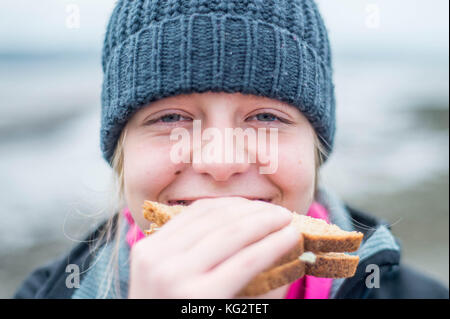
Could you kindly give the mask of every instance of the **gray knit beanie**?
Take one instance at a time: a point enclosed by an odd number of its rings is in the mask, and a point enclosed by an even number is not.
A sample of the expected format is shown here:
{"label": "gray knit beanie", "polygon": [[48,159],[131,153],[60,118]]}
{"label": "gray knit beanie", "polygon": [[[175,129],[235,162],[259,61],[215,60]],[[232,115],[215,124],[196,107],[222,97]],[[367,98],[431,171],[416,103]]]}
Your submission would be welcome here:
{"label": "gray knit beanie", "polygon": [[330,47],[325,25],[313,0],[119,0],[114,8],[106,32],[102,56],[104,79],[102,89],[101,147],[105,160],[110,161],[122,130],[133,112],[155,100],[174,95],[206,91],[251,94],[277,99],[297,107],[310,122],[329,153],[332,149],[335,132],[335,106]]}

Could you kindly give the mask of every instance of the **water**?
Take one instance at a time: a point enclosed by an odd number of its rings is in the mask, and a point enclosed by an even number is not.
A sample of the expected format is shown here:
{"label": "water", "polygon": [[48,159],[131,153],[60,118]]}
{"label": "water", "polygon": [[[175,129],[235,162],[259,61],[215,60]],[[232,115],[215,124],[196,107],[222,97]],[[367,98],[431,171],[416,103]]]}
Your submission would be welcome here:
{"label": "water", "polygon": [[[26,273],[50,257],[48,251],[61,252],[78,240],[105,215],[87,218],[81,214],[94,214],[104,207],[109,194],[110,169],[102,159],[99,146],[101,68],[99,55],[69,55],[35,56],[26,54],[22,56],[0,56],[0,195],[1,208],[0,239],[0,256],[9,256],[9,262],[0,263],[0,280],[4,283],[1,295],[8,296]],[[407,59],[388,57],[335,56],[335,76],[337,103],[337,133],[334,153],[323,169],[322,181],[334,189],[347,200],[362,203],[369,203],[365,198],[401,192],[448,173],[448,123],[443,118],[448,118],[448,60],[439,56],[431,59],[418,56]],[[435,273],[448,281],[448,252],[433,262],[442,266]]]}
{"label": "water", "polygon": [[0,93],[3,101],[0,110],[0,177],[3,182],[0,188],[0,196],[2,203],[2,222],[0,226],[2,249],[11,250],[28,247],[51,236],[60,237],[63,222],[67,215],[78,208],[94,210],[99,209],[99,198],[108,190],[105,182],[110,176],[106,165],[101,159],[98,134],[99,130],[101,72],[97,57],[88,56],[79,58],[75,57],[57,56],[49,58],[44,56],[1,61]]}
{"label": "water", "polygon": [[379,191],[392,192],[421,182],[432,177],[439,172],[448,171],[448,121],[445,127],[435,128],[436,123],[428,121],[436,112],[448,118],[448,64],[440,63],[443,59],[417,57],[401,58],[386,56],[376,59],[341,58],[335,68],[336,74],[337,124],[337,143],[330,165],[324,168],[324,177],[344,195],[352,197]]}

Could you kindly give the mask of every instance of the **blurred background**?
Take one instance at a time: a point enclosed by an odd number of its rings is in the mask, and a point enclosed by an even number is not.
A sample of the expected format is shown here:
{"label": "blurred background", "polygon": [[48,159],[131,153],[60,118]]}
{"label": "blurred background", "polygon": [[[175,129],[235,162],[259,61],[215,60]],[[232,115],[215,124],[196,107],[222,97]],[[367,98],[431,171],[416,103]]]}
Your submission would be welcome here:
{"label": "blurred background", "polygon": [[[333,52],[337,106],[337,132],[334,152],[322,171],[321,182],[331,188],[350,204],[387,220],[392,224],[393,233],[400,238],[403,246],[403,260],[449,286],[449,60],[448,45],[449,1],[390,0],[319,0],[318,4],[328,28]],[[0,8],[0,298],[10,298],[27,274],[35,268],[64,253],[106,216],[104,211],[110,194],[111,171],[101,156],[99,145],[101,70],[101,48],[108,18],[113,8],[115,0],[42,0],[38,1],[2,0]]]}

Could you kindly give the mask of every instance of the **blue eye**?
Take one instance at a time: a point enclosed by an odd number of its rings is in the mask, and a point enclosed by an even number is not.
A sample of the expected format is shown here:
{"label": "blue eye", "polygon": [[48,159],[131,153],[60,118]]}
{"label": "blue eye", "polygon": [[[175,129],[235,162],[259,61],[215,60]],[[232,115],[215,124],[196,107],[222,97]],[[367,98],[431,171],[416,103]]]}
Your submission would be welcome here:
{"label": "blue eye", "polygon": [[175,114],[168,114],[161,117],[160,118],[161,122],[168,123],[172,122],[176,122],[180,120],[181,119],[181,115],[177,114],[173,113]]}
{"label": "blue eye", "polygon": [[191,120],[190,118],[182,116],[181,114],[175,113],[169,113],[171,114],[166,114],[154,119],[150,120],[144,124],[149,125],[160,123],[167,124],[171,124],[183,121],[187,121]]}
{"label": "blue eye", "polygon": [[262,112],[249,117],[248,117],[246,121],[250,121],[255,120],[259,122],[271,123],[273,122],[277,123],[292,124],[293,122],[284,118],[275,115],[269,112]]}
{"label": "blue eye", "polygon": [[270,113],[260,113],[256,115],[257,120],[262,121],[264,121],[271,122],[276,120],[279,119],[278,117]]}
{"label": "blue eye", "polygon": [[275,115],[271,113],[266,112],[262,112],[249,117],[247,120],[256,120],[260,122],[273,122],[278,121],[284,123],[288,123],[288,121]]}

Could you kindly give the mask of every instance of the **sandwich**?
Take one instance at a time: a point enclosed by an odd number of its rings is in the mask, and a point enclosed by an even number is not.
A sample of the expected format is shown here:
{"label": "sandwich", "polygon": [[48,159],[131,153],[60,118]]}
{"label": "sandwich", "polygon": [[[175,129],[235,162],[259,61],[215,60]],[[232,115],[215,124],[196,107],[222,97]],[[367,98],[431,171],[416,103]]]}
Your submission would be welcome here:
{"label": "sandwich", "polygon": [[[291,223],[298,231],[299,237],[296,246],[277,260],[269,267],[258,274],[238,293],[237,297],[250,297],[260,295],[285,285],[289,284],[306,275],[329,278],[345,278],[354,276],[359,260],[359,256],[346,254],[346,252],[355,252],[359,247],[363,238],[363,234],[356,231],[344,231],[335,225],[329,224],[322,220],[292,212],[293,216]],[[156,231],[173,217],[182,212],[186,206],[180,205],[169,206],[161,203],[146,200],[143,205],[143,214],[146,219],[151,222],[150,229],[143,231],[147,237]]]}

